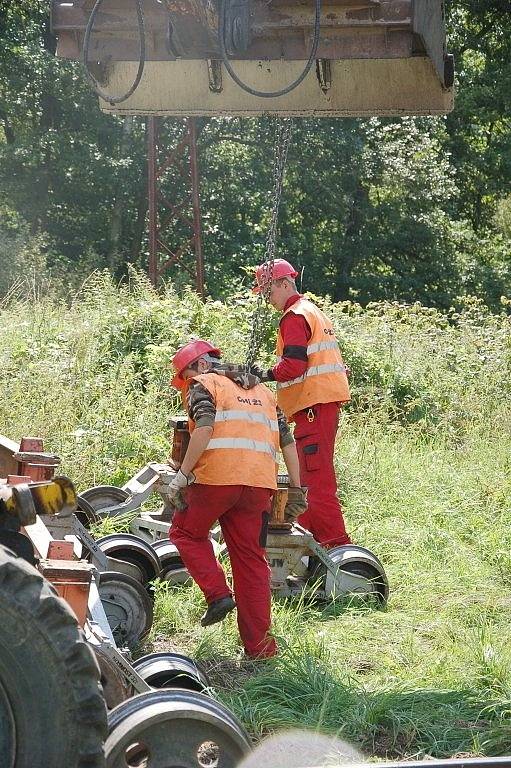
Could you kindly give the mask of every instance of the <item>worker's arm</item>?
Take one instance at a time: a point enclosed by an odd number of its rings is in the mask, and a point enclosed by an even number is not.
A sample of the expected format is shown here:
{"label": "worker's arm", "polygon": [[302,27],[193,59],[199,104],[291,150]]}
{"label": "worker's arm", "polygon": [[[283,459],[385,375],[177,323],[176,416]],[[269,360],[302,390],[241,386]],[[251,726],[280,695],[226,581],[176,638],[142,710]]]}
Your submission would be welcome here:
{"label": "worker's arm", "polygon": [[269,369],[263,369],[256,365],[249,370],[263,382],[271,381],[284,382],[303,376],[307,369],[308,358],[307,351],[308,343],[311,337],[311,329],[303,316],[289,312],[281,319],[280,330],[284,344],[282,358],[276,365]]}
{"label": "worker's arm", "polygon": [[213,432],[216,410],[211,394],[197,382],[192,382],[188,390],[186,405],[189,414],[195,424],[183,462],[170,482],[160,489],[169,505],[180,511],[186,510],[186,502],[183,496],[183,490],[189,485],[195,482],[195,476],[193,470],[209,443]]}
{"label": "worker's arm", "polygon": [[[299,461],[295,442],[287,425],[291,440],[283,440],[281,431],[281,450],[287,470],[289,478],[289,485],[286,505],[284,511],[284,518],[286,522],[292,522],[307,509],[307,489],[302,487],[300,483],[300,474]],[[280,428],[281,412],[278,408],[279,424]],[[287,422],[283,413],[282,418]]]}
{"label": "worker's arm", "polygon": [[295,441],[281,448],[283,457],[287,470],[289,478],[289,485],[293,487],[300,487],[300,473],[298,456]]}
{"label": "worker's arm", "polygon": [[280,447],[289,477],[290,486],[300,486],[300,481],[299,462],[294,439],[285,415],[281,409],[277,407],[277,413],[279,432],[279,439]]}
{"label": "worker's arm", "polygon": [[213,427],[209,426],[204,426],[200,427],[196,427],[191,435],[189,444],[184,458],[180,468],[184,475],[188,476],[193,470],[199,459],[207,447],[213,432]]}
{"label": "worker's arm", "polygon": [[303,316],[295,314],[291,311],[286,314],[281,320],[280,329],[283,340],[284,346],[281,360],[271,369],[271,379],[281,383],[301,376],[306,372],[308,360],[307,349],[308,343],[311,337],[311,329]]}
{"label": "worker's arm", "polygon": [[180,468],[184,475],[188,476],[193,470],[210,441],[216,416],[216,410],[211,393],[197,381],[190,385],[187,395],[187,407],[189,415],[195,424],[186,453]]}

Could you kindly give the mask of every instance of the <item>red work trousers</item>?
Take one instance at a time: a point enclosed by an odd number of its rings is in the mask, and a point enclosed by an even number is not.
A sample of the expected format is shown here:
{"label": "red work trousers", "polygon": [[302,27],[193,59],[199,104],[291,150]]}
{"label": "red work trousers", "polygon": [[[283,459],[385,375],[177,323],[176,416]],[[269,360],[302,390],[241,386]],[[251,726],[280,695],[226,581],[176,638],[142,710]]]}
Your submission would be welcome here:
{"label": "red work trousers", "polygon": [[334,402],[315,405],[294,414],[295,426],[294,433],[300,465],[300,478],[302,486],[308,486],[308,510],[298,517],[298,522],[310,531],[318,543],[328,547],[338,546],[350,543],[350,539],[346,531],[341,506],[336,494],[337,484],[333,460],[336,434],[339,420],[339,404]]}
{"label": "red work trousers", "polygon": [[169,537],[176,546],[186,567],[202,591],[208,603],[231,594],[223,569],[215,557],[212,545],[208,535],[211,527],[218,519],[226,543],[231,564],[239,632],[247,654],[254,657],[269,657],[275,655],[277,648],[276,642],[269,634],[271,618],[270,570],[266,557],[265,549],[267,525],[273,490],[243,486],[220,486],[193,484],[186,489],[188,508],[181,512],[175,511]]}

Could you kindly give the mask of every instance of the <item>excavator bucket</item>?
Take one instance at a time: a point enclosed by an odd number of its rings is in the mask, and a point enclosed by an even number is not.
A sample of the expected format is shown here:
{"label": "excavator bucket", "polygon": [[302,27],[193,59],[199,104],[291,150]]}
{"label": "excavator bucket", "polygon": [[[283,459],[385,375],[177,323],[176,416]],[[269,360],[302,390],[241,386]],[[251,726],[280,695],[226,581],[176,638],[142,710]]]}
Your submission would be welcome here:
{"label": "excavator bucket", "polygon": [[[58,39],[57,55],[72,59],[85,59],[103,93],[114,98],[128,92],[142,70],[140,82],[129,97],[117,104],[101,98],[101,108],[106,112],[163,116],[189,116],[256,115],[348,117],[354,116],[443,114],[453,109],[453,58],[446,53],[443,0],[224,0],[106,0],[97,7],[87,33],[94,0],[52,1],[52,28]],[[301,75],[312,52],[312,66],[300,84],[280,96],[266,97],[259,92],[282,92]],[[235,81],[227,69],[231,68],[248,90]]]}

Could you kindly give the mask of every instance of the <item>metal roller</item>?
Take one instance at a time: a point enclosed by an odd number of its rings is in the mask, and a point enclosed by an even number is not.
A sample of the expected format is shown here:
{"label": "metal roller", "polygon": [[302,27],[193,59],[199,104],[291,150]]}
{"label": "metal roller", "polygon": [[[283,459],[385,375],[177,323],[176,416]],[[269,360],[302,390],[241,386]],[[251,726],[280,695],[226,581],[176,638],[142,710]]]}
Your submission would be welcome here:
{"label": "metal roller", "polygon": [[[383,566],[377,557],[369,550],[363,547],[350,544],[333,548],[328,551],[328,556],[338,569],[346,574],[346,593],[372,596],[384,603],[388,598],[389,590],[388,581]],[[340,591],[338,586],[334,586],[334,575],[323,566],[325,598],[329,598]]]}
{"label": "metal roller", "polygon": [[93,505],[85,499],[84,499],[82,495],[77,495],[77,507],[75,514],[79,521],[87,528],[92,524],[99,522],[99,517]]}
{"label": "metal roller", "polygon": [[161,567],[160,576],[162,579],[166,578],[166,572],[175,570],[178,568],[183,568],[184,565],[178,550],[176,546],[168,539],[161,539],[151,544],[159,559]]}
{"label": "metal roller", "polygon": [[182,566],[177,566],[174,568],[168,568],[164,573],[162,570],[161,578],[167,582],[172,585],[188,585],[192,583],[192,579],[186,567]]}
{"label": "metal roller", "polygon": [[129,494],[121,488],[115,486],[106,485],[89,488],[77,496],[77,510],[76,514],[81,523],[87,527],[91,524],[99,521],[105,515],[101,514],[101,510],[110,508],[123,503],[129,498]]}
{"label": "metal roller", "polygon": [[189,584],[192,580],[187,569],[184,565],[178,550],[176,546],[168,539],[162,539],[153,543],[152,546],[159,558],[161,565],[160,578],[168,582],[173,585],[178,584]]}
{"label": "metal roller", "polygon": [[143,765],[147,768],[168,768],[173,765],[182,768],[197,768],[208,765],[220,768],[234,768],[251,749],[249,737],[232,713],[217,701],[198,692],[175,689],[163,689],[138,695],[121,704],[109,713],[109,735],[105,744],[106,768],[124,768],[128,765]]}
{"label": "metal roller", "polygon": [[191,658],[181,654],[170,652],[162,652],[149,654],[139,658],[133,663],[133,667],[146,682],[154,688],[179,688],[201,692],[205,692],[210,687],[210,683],[206,675]]}
{"label": "metal roller", "polygon": [[87,489],[80,494],[80,498],[83,499],[98,512],[124,502],[130,497],[130,494],[122,488],[116,486],[106,485],[101,485]]}
{"label": "metal roller", "polygon": [[134,648],[151,629],[153,618],[153,605],[148,593],[140,583],[128,575],[116,572],[107,571],[100,574],[99,591],[100,598],[109,624],[116,643],[120,647],[126,646]]}
{"label": "metal roller", "polygon": [[160,575],[161,567],[159,557],[151,545],[139,537],[128,533],[121,533],[119,534],[111,534],[98,539],[97,543],[103,553],[109,557],[129,563],[138,567],[142,573],[142,581],[145,585]]}

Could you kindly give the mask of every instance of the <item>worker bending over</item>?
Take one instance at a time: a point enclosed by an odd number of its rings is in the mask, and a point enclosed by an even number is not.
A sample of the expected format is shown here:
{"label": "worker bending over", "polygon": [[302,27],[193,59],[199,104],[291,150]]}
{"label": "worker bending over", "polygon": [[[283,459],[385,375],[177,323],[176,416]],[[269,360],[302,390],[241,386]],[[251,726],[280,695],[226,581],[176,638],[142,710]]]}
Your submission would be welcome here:
{"label": "worker bending over", "polygon": [[262,381],[276,381],[278,403],[289,421],[295,421],[294,433],[300,464],[301,485],[308,487],[308,508],[298,519],[299,523],[310,531],[320,544],[330,547],[351,543],[346,530],[340,503],[337,497],[337,484],[334,466],[334,449],[341,405],[350,400],[347,374],[331,322],[321,310],[297,291],[295,279],[298,273],[289,262],[276,258],[271,271],[271,262],[266,262],[257,268],[254,292],[258,293],[272,283],[267,301],[282,314],[277,339],[277,364],[268,371],[254,365],[250,370]]}
{"label": "worker bending over", "polygon": [[[242,367],[220,363],[220,350],[205,340],[195,340],[178,349],[173,358],[175,374],[171,384],[182,392],[184,403],[189,416],[190,442],[179,471],[170,485],[170,496],[176,499],[183,491],[187,507],[180,511],[177,503],[169,535],[190,574],[204,593],[208,607],[201,620],[203,627],[221,621],[236,605],[239,631],[247,655],[251,657],[272,657],[277,651],[276,642],[270,634],[271,616],[270,572],[265,553],[266,535],[272,497],[276,488],[279,443],[289,473],[290,489],[286,510],[288,518],[295,517],[306,508],[305,493],[300,487],[299,464],[293,437],[282,412],[278,413],[274,397],[270,390]],[[231,562],[235,603],[223,570],[216,558],[208,534],[216,520],[220,524]]]}

